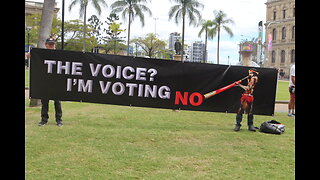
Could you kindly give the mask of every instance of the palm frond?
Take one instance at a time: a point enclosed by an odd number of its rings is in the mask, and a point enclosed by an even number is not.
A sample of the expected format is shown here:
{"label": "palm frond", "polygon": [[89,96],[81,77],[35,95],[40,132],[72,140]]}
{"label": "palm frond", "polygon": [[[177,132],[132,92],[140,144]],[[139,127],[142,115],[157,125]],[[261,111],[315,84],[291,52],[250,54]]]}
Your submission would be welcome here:
{"label": "palm frond", "polygon": [[122,7],[128,6],[128,5],[127,1],[123,0],[119,0],[117,1],[112,4],[111,4],[110,8],[112,9]]}
{"label": "palm frond", "polygon": [[232,37],[233,37],[233,33],[231,29],[231,28],[228,27],[224,25],[222,26],[225,31]]}
{"label": "palm frond", "polygon": [[174,17],[177,12],[180,8],[180,5],[176,5],[172,7],[171,7],[168,14],[169,16],[169,20],[173,19],[171,18]]}

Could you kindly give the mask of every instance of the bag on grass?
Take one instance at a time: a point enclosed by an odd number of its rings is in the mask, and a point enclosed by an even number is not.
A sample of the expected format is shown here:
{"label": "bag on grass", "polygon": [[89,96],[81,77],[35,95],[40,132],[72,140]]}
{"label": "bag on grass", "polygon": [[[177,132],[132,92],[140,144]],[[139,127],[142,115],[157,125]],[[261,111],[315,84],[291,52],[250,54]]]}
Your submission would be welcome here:
{"label": "bag on grass", "polygon": [[285,129],[285,125],[284,125],[279,122],[274,120],[270,120],[270,121],[263,122],[260,127],[260,132],[275,134],[280,134],[284,133]]}

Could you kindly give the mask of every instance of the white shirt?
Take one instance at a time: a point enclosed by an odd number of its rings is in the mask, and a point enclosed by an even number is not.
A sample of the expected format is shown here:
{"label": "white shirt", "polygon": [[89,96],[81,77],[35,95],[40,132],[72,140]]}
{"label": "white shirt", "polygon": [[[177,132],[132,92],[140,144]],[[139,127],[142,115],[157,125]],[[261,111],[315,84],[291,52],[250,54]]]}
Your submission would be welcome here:
{"label": "white shirt", "polygon": [[290,75],[289,79],[290,83],[289,81],[289,87],[294,86],[296,85],[294,84],[293,83],[291,77],[291,76],[295,76],[295,65],[292,65],[290,69]]}
{"label": "white shirt", "polygon": [[[249,64],[249,66],[254,67],[260,67],[258,64],[253,61],[250,61]],[[236,64],[237,65],[244,66],[244,65],[243,61],[241,61]]]}

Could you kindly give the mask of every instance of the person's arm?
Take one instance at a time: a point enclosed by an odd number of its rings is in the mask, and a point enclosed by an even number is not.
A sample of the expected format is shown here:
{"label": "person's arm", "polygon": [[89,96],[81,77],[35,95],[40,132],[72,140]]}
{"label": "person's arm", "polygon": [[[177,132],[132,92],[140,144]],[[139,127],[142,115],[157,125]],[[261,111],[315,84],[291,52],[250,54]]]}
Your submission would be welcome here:
{"label": "person's arm", "polygon": [[291,76],[292,83],[294,84],[295,87],[295,76]]}
{"label": "person's arm", "polygon": [[245,90],[248,90],[248,86],[245,86],[241,84],[236,84]]}

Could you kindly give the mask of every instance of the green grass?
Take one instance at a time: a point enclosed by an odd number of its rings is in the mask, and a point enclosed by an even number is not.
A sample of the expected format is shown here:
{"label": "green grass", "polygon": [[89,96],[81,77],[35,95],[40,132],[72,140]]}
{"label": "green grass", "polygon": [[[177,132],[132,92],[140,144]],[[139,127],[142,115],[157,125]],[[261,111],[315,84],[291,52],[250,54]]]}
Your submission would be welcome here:
{"label": "green grass", "polygon": [[276,100],[281,101],[289,101],[290,97],[290,95],[288,89],[289,81],[278,80],[277,90],[276,95]]}
{"label": "green grass", "polygon": [[258,132],[248,132],[245,115],[241,132],[234,132],[235,114],[187,111],[176,112],[164,109],[143,108],[74,102],[62,102],[64,126],[59,128],[55,125],[53,104],[50,100],[50,116],[49,123],[43,127],[36,126],[40,119],[40,107],[32,108],[28,107],[28,100],[26,100],[25,139],[26,168],[25,173],[27,179],[145,179],[244,179],[249,180],[264,179],[294,179],[294,119],[287,117],[285,113],[276,113],[275,117],[263,116],[255,116],[255,125],[259,127],[262,122],[273,119],[277,120],[286,125],[286,132],[281,135],[266,134]]}
{"label": "green grass", "polygon": [[25,87],[29,87],[29,70],[25,70]]}

